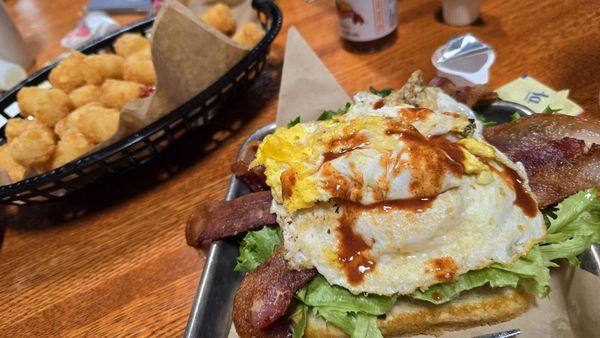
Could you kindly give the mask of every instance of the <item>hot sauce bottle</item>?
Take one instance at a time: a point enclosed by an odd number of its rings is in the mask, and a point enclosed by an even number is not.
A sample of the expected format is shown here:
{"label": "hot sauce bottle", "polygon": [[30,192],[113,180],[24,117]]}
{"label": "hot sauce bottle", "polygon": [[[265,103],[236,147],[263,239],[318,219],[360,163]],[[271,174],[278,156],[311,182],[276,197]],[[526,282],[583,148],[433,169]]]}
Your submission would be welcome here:
{"label": "hot sauce bottle", "polygon": [[396,0],[336,0],[336,6],[339,19],[340,32],[345,48],[350,51],[360,53],[371,53],[384,49],[393,43],[396,39],[397,17],[397,4]]}

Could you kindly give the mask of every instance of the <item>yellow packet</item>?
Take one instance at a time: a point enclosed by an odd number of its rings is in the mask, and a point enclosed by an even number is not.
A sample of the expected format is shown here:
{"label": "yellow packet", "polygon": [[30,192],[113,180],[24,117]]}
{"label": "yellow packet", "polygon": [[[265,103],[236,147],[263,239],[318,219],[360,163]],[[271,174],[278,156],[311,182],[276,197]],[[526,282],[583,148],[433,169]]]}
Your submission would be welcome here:
{"label": "yellow packet", "polygon": [[569,115],[578,115],[582,113],[583,109],[575,103],[568,99],[569,90],[562,90],[557,92],[533,78],[527,75],[523,75],[517,79],[510,82],[495,90],[501,99],[518,103],[527,107],[538,113],[542,112],[548,107],[553,110],[561,109],[557,113]]}

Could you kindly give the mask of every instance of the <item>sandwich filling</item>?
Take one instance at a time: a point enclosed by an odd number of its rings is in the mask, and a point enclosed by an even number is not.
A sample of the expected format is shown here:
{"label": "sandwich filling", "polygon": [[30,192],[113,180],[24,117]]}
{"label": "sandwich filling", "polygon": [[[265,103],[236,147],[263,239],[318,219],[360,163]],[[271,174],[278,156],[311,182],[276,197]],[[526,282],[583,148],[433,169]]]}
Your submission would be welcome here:
{"label": "sandwich filling", "polygon": [[269,259],[277,249],[276,257],[284,257],[291,271],[311,271],[318,275],[295,294],[295,304],[287,311],[296,323],[294,336],[301,338],[309,311],[352,336],[381,336],[376,319],[390,310],[398,297],[408,297],[436,304],[448,302],[464,291],[487,285],[494,287],[521,287],[541,298],[549,293],[549,267],[556,266],[551,260],[566,258],[573,263],[577,262],[576,256],[600,239],[600,205],[595,188],[580,192],[566,199],[548,214],[542,215],[531,191],[522,164],[513,162],[484,140],[470,109],[459,105],[448,113],[448,97],[440,93],[437,104],[432,109],[412,107],[397,99],[394,91],[388,96],[362,92],[354,96],[354,103],[337,112],[325,112],[318,121],[294,124],[279,128],[261,142],[249,169],[263,170],[273,198],[270,212],[276,215],[279,229],[267,227],[249,232],[243,240],[236,269],[249,272]]}
{"label": "sandwich filling", "polygon": [[417,108],[385,102],[381,97],[368,93],[359,93],[347,113],[332,120],[301,123],[289,128],[279,128],[260,144],[254,164],[264,166],[267,180],[274,197],[271,212],[276,214],[283,234],[286,258],[293,269],[314,268],[332,284],[342,286],[355,294],[406,295],[441,282],[451,282],[470,270],[482,269],[494,263],[509,264],[528,253],[530,249],[544,238],[546,231],[541,214],[526,184],[526,179],[521,169],[476,135],[468,136],[467,131],[470,124],[467,116],[457,113],[437,113],[425,108]]}

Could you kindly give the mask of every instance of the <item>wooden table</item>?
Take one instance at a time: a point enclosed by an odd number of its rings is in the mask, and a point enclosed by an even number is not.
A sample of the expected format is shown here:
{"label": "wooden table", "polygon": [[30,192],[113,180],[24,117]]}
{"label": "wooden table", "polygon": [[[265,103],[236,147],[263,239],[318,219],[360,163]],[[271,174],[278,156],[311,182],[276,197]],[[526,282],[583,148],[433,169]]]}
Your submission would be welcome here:
{"label": "wooden table", "polygon": [[[4,233],[0,257],[0,336],[72,336],[157,335],[180,336],[184,330],[204,262],[202,255],[185,244],[184,225],[192,208],[203,200],[223,198],[229,175],[229,168],[241,143],[255,129],[274,120],[279,80],[287,28],[294,24],[349,93],[366,89],[369,85],[399,87],[414,69],[421,68],[430,76],[435,75],[429,59],[435,49],[454,35],[470,31],[492,45],[497,50],[497,60],[492,69],[491,86],[496,87],[526,73],[556,89],[570,88],[570,97],[590,112],[597,113],[600,66],[598,48],[599,36],[592,28],[600,19],[593,1],[484,1],[482,19],[472,27],[452,28],[440,22],[439,1],[406,0],[399,2],[398,40],[391,48],[374,55],[354,55],[342,50],[338,36],[333,1],[322,0],[312,4],[297,0],[279,1],[284,14],[284,28],[272,47],[270,64],[251,91],[224,112],[211,128],[171,149],[157,162],[57,204],[17,208],[0,206],[0,235]],[[64,51],[58,42],[75,24],[86,0],[9,0],[6,5],[33,52],[37,54],[37,68]],[[123,23],[140,17],[130,15],[116,18]]]}

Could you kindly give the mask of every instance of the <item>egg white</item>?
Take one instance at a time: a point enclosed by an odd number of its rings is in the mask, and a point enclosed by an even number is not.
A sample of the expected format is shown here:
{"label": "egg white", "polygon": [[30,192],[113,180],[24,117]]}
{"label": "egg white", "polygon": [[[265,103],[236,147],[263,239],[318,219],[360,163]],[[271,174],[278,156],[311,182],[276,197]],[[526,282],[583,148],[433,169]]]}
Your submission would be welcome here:
{"label": "egg white", "polygon": [[320,203],[314,207],[290,213],[280,204],[274,201],[271,211],[277,214],[277,219],[283,232],[286,257],[293,268],[316,268],[330,283],[342,286],[354,293],[366,292],[383,295],[402,294],[411,294],[418,288],[425,289],[429,286],[440,282],[430,261],[439,258],[451,258],[456,266],[455,277],[470,270],[484,268],[495,262],[509,264],[519,257],[526,254],[531,247],[545,236],[545,227],[540,213],[534,217],[527,217],[521,209],[514,205],[515,194],[510,186],[497,175],[491,184],[483,185],[477,184],[475,177],[470,177],[459,187],[448,190],[437,197],[429,209],[420,213],[408,210],[391,210],[387,212],[364,212],[356,221],[353,230],[372,246],[368,256],[377,264],[373,270],[364,274],[364,279],[359,284],[352,284],[343,270],[337,251],[341,244],[338,232],[340,218],[344,211],[344,202],[337,200]]}

